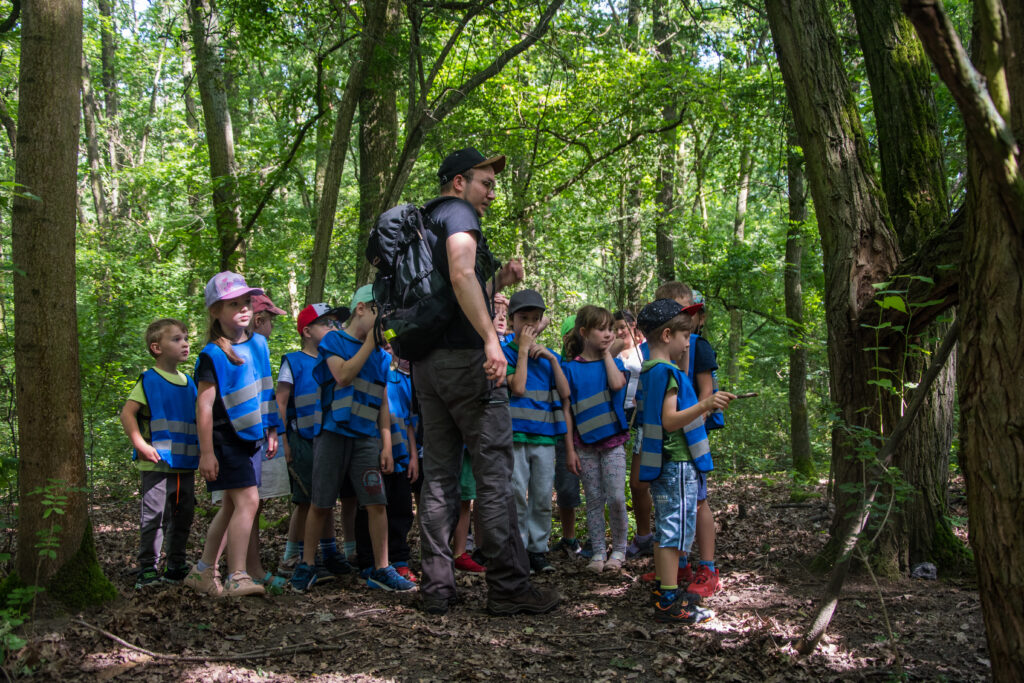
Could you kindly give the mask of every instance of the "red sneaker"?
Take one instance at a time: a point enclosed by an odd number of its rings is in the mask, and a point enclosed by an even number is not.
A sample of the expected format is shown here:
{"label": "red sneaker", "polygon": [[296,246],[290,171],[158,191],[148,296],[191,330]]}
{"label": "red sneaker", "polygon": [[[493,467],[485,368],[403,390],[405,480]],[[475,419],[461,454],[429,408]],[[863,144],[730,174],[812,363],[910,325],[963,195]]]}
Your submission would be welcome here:
{"label": "red sneaker", "polygon": [[[681,586],[690,584],[694,579],[694,574],[689,563],[684,567],[679,567],[677,575],[677,585]],[[641,575],[640,580],[643,582],[654,582],[656,577],[654,571]]]}
{"label": "red sneaker", "polygon": [[455,569],[466,572],[473,573],[486,573],[486,568],[474,561],[469,553],[466,552],[455,559],[454,563]]}
{"label": "red sneaker", "polygon": [[395,567],[397,573],[404,578],[413,583],[418,583],[418,578],[407,565],[399,565]]}
{"label": "red sneaker", "polygon": [[687,591],[693,593],[697,594],[704,598],[709,597],[720,589],[720,585],[719,572],[717,568],[713,571],[709,569],[706,565],[700,565],[695,575],[693,582],[688,585]]}

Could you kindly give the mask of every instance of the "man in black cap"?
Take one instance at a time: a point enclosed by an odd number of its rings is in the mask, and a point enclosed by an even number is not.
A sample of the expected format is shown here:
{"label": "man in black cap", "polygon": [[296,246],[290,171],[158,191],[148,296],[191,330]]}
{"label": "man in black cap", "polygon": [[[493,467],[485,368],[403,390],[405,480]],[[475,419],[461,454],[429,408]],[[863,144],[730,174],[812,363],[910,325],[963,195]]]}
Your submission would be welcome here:
{"label": "man in black cap", "polygon": [[413,363],[413,374],[424,430],[423,482],[420,507],[423,610],[433,614],[445,614],[456,599],[453,559],[449,543],[460,505],[459,480],[463,443],[471,453],[477,488],[478,540],[486,562],[488,587],[487,610],[493,614],[543,613],[554,609],[559,601],[558,592],[530,585],[528,558],[520,536],[511,486],[513,464],[512,431],[505,386],[506,360],[493,326],[488,303],[496,292],[523,279],[522,263],[514,259],[501,267],[488,248],[479,221],[495,197],[495,176],[505,169],[505,156],[486,157],[471,147],[452,152],[439,167],[440,197],[424,207],[438,230],[427,238],[433,240],[435,268],[448,280],[459,306],[453,322],[425,358]]}

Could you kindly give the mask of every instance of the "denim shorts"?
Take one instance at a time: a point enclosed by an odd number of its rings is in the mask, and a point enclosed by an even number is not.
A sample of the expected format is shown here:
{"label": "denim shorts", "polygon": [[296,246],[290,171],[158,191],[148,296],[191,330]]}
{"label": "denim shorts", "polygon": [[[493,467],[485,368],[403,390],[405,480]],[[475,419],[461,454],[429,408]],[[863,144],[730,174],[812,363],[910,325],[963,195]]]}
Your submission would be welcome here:
{"label": "denim shorts", "polygon": [[656,533],[656,539],[660,547],[677,549],[683,552],[688,552],[694,540],[696,520],[698,478],[696,470],[691,461],[663,463],[659,477],[651,482],[650,489],[654,504]]}
{"label": "denim shorts", "polygon": [[568,509],[574,509],[580,506],[581,502],[579,477],[567,470],[565,441],[560,439],[556,442],[554,485],[556,495],[556,503],[559,508]]}

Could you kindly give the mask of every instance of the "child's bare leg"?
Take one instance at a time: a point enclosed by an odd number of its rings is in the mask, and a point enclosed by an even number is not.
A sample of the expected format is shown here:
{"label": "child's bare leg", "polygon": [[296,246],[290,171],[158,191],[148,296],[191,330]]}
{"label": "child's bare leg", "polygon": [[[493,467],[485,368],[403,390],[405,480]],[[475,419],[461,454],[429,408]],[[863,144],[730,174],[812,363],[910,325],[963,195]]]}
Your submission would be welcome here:
{"label": "child's bare leg", "polygon": [[298,542],[304,540],[305,525],[309,508],[309,503],[297,504],[292,513],[289,524],[287,541]]}
{"label": "child's bare leg", "polygon": [[246,569],[246,557],[253,523],[259,504],[258,489],[254,486],[225,491],[225,501],[230,496],[234,505],[234,511],[228,524],[227,535],[228,576]]}
{"label": "child's bare leg", "polygon": [[310,566],[315,564],[316,553],[319,545],[319,540],[323,531],[325,519],[330,519],[331,508],[321,508],[311,504],[308,509],[305,526],[302,562]]}
{"label": "child's bare leg", "polygon": [[660,577],[662,586],[673,584],[668,582],[669,581],[674,583],[677,575],[679,556],[679,550],[676,548],[666,548],[656,547],[654,551],[655,565],[656,576]]}
{"label": "child's bare leg", "polygon": [[471,520],[471,501],[461,501],[460,508],[460,512],[453,537],[453,557],[458,558],[467,551],[467,541]]}
{"label": "child's bare leg", "polygon": [[234,511],[234,504],[225,493],[221,505],[209,526],[201,560],[206,565],[216,567],[226,542],[226,533],[229,523]]}
{"label": "child's bare leg", "polygon": [[706,499],[698,503],[696,519],[696,540],[699,547],[701,561],[710,562],[714,561],[715,553],[715,542],[716,538],[714,518]]}
{"label": "child's bare leg", "polygon": [[572,507],[565,508],[558,506],[558,512],[560,521],[562,537],[572,539],[576,537],[576,509]]}
{"label": "child's bare leg", "polygon": [[261,512],[263,508],[263,501],[260,500],[255,517],[252,524],[246,558],[246,563],[247,571],[253,578],[261,578],[265,576],[265,572],[260,557],[259,522]]}
{"label": "child's bare leg", "polygon": [[373,549],[375,569],[383,569],[389,565],[388,546],[388,524],[386,506],[378,504],[366,506],[368,518],[368,528]]}

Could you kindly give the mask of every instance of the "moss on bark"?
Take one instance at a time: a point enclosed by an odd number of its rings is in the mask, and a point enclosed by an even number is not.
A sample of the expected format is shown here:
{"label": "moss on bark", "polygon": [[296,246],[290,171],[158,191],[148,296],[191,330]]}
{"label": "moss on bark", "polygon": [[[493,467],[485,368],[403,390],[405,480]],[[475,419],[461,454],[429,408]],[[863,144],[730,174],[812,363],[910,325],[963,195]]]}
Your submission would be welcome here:
{"label": "moss on bark", "polygon": [[78,550],[53,576],[47,587],[48,593],[70,610],[78,610],[114,599],[117,595],[116,589],[105,576],[100,568],[94,542],[91,521],[87,521],[81,544]]}

